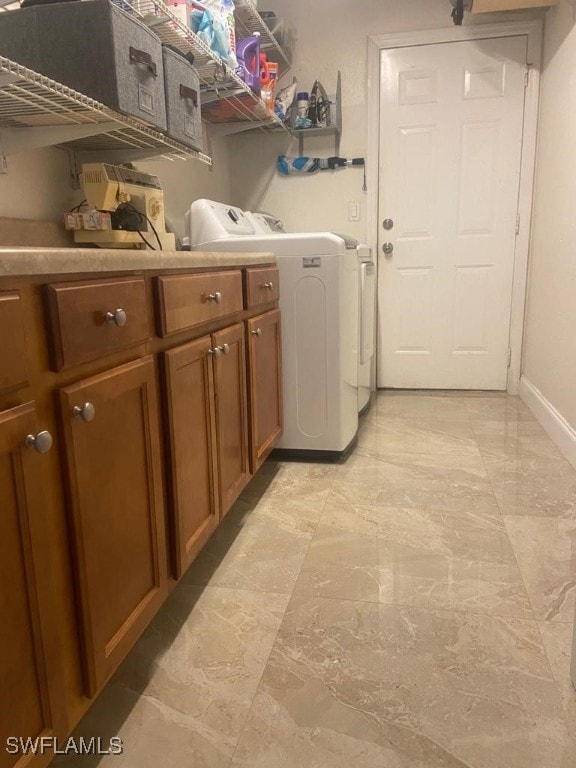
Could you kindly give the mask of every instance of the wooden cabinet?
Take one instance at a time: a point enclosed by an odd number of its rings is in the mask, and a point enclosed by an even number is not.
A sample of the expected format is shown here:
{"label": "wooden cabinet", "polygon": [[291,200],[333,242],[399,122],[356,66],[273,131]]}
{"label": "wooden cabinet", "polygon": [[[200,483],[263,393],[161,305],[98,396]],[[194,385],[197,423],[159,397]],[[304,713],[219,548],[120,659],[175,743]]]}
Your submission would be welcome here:
{"label": "wooden cabinet", "polygon": [[0,326],[2,334],[2,351],[0,355],[0,391],[14,389],[25,386],[28,382],[25,338],[24,331],[22,301],[18,292],[1,292],[0,297]]}
{"label": "wooden cabinet", "polygon": [[246,384],[246,361],[244,325],[240,323],[213,334],[215,381],[216,417],[218,448],[219,492],[220,498],[221,518],[226,514],[249,480],[247,395]]}
{"label": "wooden cabinet", "polygon": [[248,337],[248,372],[250,399],[250,447],[251,469],[253,473],[257,471],[281,436],[283,428],[283,415],[280,310],[274,310],[247,321]]}
{"label": "wooden cabinet", "polygon": [[51,348],[52,366],[55,371],[82,364],[148,341],[150,333],[147,311],[145,283],[144,278],[122,278],[109,280],[83,281],[46,286],[47,305],[51,328]]}
{"label": "wooden cabinet", "polygon": [[127,653],[164,600],[167,592],[167,573],[159,433],[154,364],[151,356],[61,389],[60,396],[66,449],[84,652],[86,694],[92,696],[105,682]]}
{"label": "wooden cabinet", "polygon": [[252,268],[246,270],[246,305],[248,309],[259,305],[273,303],[278,301],[280,293],[279,288],[279,269],[276,267],[268,268]]}
{"label": "wooden cabinet", "polygon": [[[237,256],[229,268],[210,271],[153,270],[119,276],[68,276],[0,278],[0,326],[4,331],[0,370],[0,750],[0,768],[44,768],[52,755],[9,755],[3,747],[8,737],[67,737],[135,643],[173,588],[208,540],[281,434],[282,420],[278,270],[271,264],[252,264],[248,270]],[[162,401],[157,390],[162,378]]]}
{"label": "wooden cabinet", "polygon": [[49,762],[51,755],[37,756],[10,755],[6,752],[7,738],[50,737],[61,735],[64,723],[61,701],[61,674],[56,643],[57,628],[52,611],[51,564],[46,546],[48,507],[45,491],[46,478],[45,465],[47,457],[42,454],[51,447],[51,436],[45,432],[39,435],[34,403],[29,403],[0,413],[0,650],[0,767],[5,768],[36,768]]}
{"label": "wooden cabinet", "polygon": [[242,312],[243,308],[242,273],[239,269],[233,271],[164,277],[158,278],[158,288],[160,331],[161,336],[167,336]]}
{"label": "wooden cabinet", "polygon": [[176,579],[182,576],[219,523],[217,488],[217,449],[212,339],[209,335],[200,339],[166,352],[164,357],[165,365],[167,402],[167,420],[169,436],[171,481],[171,504],[173,517],[174,565]]}

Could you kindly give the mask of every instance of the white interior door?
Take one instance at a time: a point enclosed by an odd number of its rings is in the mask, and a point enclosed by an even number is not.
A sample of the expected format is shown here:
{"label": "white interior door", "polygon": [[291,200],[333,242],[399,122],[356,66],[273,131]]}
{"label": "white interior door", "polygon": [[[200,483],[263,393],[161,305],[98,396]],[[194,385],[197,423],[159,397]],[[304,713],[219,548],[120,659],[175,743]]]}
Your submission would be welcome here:
{"label": "white interior door", "polygon": [[[527,64],[527,37],[514,37],[407,47],[381,52],[381,104],[380,125],[378,386],[400,388],[475,389],[506,390],[509,340]],[[382,253],[386,242],[394,246],[391,254]],[[393,221],[392,229],[383,228],[387,218]]]}

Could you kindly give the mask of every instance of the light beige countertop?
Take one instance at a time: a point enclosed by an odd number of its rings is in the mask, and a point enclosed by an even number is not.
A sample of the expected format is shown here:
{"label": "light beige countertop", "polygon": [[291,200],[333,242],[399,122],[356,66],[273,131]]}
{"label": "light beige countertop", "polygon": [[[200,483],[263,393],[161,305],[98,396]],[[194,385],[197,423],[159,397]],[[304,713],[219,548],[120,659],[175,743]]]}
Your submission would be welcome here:
{"label": "light beige countertop", "polygon": [[119,249],[69,248],[0,248],[0,278],[4,276],[27,276],[42,275],[121,272],[130,271],[184,269],[235,267],[241,265],[254,265],[275,263],[276,259],[272,254],[260,253],[244,253],[172,251],[152,251]]}

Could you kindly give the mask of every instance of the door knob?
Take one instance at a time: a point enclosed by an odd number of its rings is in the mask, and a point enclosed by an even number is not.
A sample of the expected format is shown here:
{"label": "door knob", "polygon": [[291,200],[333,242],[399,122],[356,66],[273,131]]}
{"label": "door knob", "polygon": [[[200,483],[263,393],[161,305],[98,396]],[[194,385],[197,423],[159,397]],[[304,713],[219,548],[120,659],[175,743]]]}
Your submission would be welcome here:
{"label": "door knob", "polygon": [[82,419],[84,422],[88,423],[94,420],[96,414],[95,407],[92,403],[87,402],[80,406],[74,406],[72,409],[72,414],[74,417]]}
{"label": "door knob", "polygon": [[222,353],[222,349],[220,347],[216,347],[208,350],[208,354],[212,356],[217,359],[220,358],[220,357]]}
{"label": "door knob", "polygon": [[114,312],[110,311],[106,312],[104,316],[105,320],[108,324],[113,324],[119,327],[124,327],[127,323],[127,315],[126,311],[122,308],[117,308]]}
{"label": "door knob", "polygon": [[394,221],[391,219],[385,219],[383,222],[383,228],[388,231],[393,229],[394,225]]}
{"label": "door knob", "polygon": [[262,331],[260,328],[256,328],[258,329],[252,331],[252,335],[259,337],[261,336],[262,332]]}
{"label": "door knob", "polygon": [[25,443],[28,448],[34,448],[38,453],[43,454],[49,452],[53,444],[53,439],[51,433],[45,429],[36,435],[29,434],[26,438]]}
{"label": "door knob", "polygon": [[382,247],[383,252],[387,255],[391,255],[394,251],[394,247],[393,243],[389,242],[386,242]]}
{"label": "door knob", "polygon": [[215,302],[216,304],[220,304],[222,300],[222,293],[218,291],[217,291],[213,294],[209,294],[207,298],[209,302]]}

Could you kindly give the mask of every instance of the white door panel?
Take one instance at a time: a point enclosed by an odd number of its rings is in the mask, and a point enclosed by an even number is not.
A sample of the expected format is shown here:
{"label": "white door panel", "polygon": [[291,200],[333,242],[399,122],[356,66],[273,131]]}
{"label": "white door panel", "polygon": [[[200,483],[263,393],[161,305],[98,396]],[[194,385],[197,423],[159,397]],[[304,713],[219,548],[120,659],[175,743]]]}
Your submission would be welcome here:
{"label": "white door panel", "polygon": [[[393,230],[379,229],[379,332],[378,387],[465,389],[506,389],[506,382],[524,107],[527,37],[515,37],[402,48],[381,52],[380,220],[393,219]],[[381,252],[384,242],[392,242],[395,251],[387,257]]]}

